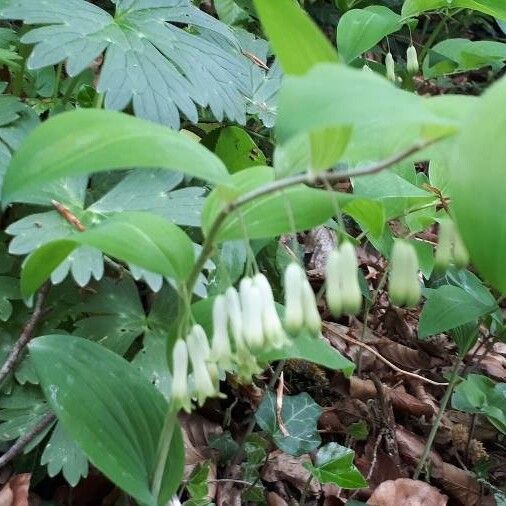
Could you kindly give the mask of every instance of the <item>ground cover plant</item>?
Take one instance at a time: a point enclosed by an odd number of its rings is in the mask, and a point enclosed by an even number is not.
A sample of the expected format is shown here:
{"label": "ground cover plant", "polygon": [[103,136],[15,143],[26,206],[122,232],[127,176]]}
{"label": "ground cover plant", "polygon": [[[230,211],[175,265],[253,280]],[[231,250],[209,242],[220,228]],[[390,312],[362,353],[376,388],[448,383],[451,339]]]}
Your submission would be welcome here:
{"label": "ground cover plant", "polygon": [[227,505],[491,504],[506,504],[506,336],[504,318],[506,283],[506,171],[506,8],[502,0],[213,0],[0,0],[0,159],[2,222],[0,241],[0,504]]}

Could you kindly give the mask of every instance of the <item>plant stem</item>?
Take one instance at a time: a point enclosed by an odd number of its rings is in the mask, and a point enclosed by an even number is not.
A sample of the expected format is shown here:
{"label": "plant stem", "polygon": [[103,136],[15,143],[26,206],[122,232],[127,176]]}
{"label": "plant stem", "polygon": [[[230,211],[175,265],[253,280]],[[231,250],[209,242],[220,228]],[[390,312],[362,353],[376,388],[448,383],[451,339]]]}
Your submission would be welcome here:
{"label": "plant stem", "polygon": [[199,256],[186,282],[186,289],[189,294],[193,293],[194,285],[204,265],[214,250],[214,243],[219,233],[221,227],[230,214],[247,204],[257,199],[298,185],[305,184],[309,186],[330,185],[356,177],[375,174],[403,160],[442,139],[438,138],[418,143],[393,156],[365,167],[359,168],[353,171],[340,172],[304,173],[272,182],[259,187],[241,196],[224,207],[216,217],[208,233]]}
{"label": "plant stem", "polygon": [[155,471],[153,477],[152,486],[151,490],[154,498],[158,501],[168,456],[170,449],[175,426],[177,419],[177,412],[172,405],[169,405],[165,418],[164,423],[160,437],[158,448]]}
{"label": "plant stem", "polygon": [[59,63],[61,64],[58,64],[56,73],[55,82],[53,93],[53,99],[55,99],[58,97],[58,93],[63,71],[63,63]]}
{"label": "plant stem", "polygon": [[[28,57],[30,53],[30,46],[20,43],[19,48],[19,53],[22,58],[19,70],[16,73],[11,83],[11,93],[16,96],[20,97],[23,91],[24,76],[26,69],[26,65]],[[27,25],[23,25],[19,33],[20,38],[29,31],[29,27]]]}
{"label": "plant stem", "polygon": [[314,477],[310,474],[303,488],[299,504],[299,506],[305,506],[306,500],[310,485]]}
{"label": "plant stem", "polygon": [[458,370],[461,363],[461,357],[456,362],[452,370],[448,385],[444,395],[441,401],[438,413],[433,423],[431,431],[429,435],[422,455],[419,461],[413,477],[414,480],[417,480],[423,468],[430,453],[432,445],[446,408],[454,388],[459,378]]}
{"label": "plant stem", "polygon": [[419,59],[420,62],[423,62],[424,59],[429,49],[430,49],[442,30],[446,22],[445,17],[441,18],[436,27],[432,32],[426,43],[423,46],[420,52]]}
{"label": "plant stem", "polygon": [[97,92],[95,97],[93,106],[94,108],[101,109],[103,105],[104,95],[100,93]]}

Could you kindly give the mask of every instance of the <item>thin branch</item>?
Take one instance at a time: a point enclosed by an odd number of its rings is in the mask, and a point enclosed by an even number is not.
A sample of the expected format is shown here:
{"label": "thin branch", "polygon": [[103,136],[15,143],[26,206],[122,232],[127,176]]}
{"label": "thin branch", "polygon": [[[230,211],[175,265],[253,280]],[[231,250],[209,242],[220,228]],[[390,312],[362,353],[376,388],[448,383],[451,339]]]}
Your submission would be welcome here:
{"label": "thin branch", "polygon": [[215,240],[223,224],[230,214],[258,198],[302,184],[314,187],[320,185],[330,185],[356,177],[375,174],[400,162],[414,154],[441,140],[438,138],[423,142],[419,142],[401,152],[386,159],[353,171],[341,172],[324,172],[317,174],[305,173],[286,178],[263,185],[241,196],[224,207],[215,218],[208,233],[199,256],[186,282],[187,293],[191,294],[195,283],[204,265],[212,253]]}
{"label": "thin branch", "polygon": [[0,385],[4,381],[7,376],[11,373],[18,363],[25,348],[33,336],[35,328],[44,314],[45,311],[43,307],[50,288],[50,283],[46,282],[40,290],[37,296],[33,313],[25,325],[21,333],[19,338],[13,347],[6,360],[0,370]]}
{"label": "thin branch", "polygon": [[2,468],[21,453],[28,444],[36,437],[40,434],[56,420],[56,416],[52,413],[48,413],[28,432],[19,437],[16,441],[0,458],[0,468]]}
{"label": "thin branch", "polygon": [[360,341],[341,333],[337,333],[328,323],[322,321],[322,326],[326,329],[332,333],[345,340],[351,343],[361,347],[367,350],[373,354],[392,369],[404,375],[412,377],[424,382],[437,386],[448,386],[448,383],[438,382],[429,379],[419,375],[402,369],[397,366],[385,358],[377,351],[373,348],[366,344]]}

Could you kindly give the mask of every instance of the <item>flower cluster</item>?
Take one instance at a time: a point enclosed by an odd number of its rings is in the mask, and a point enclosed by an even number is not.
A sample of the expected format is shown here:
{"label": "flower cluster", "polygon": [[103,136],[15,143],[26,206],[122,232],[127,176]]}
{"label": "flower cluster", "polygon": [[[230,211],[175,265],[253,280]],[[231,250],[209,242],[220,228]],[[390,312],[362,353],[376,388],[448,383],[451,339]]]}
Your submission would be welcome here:
{"label": "flower cluster", "polygon": [[435,256],[435,265],[438,270],[446,270],[452,261],[457,268],[462,268],[468,265],[469,261],[469,254],[452,220],[448,218],[444,218],[439,225],[438,245],[437,246]]}
{"label": "flower cluster", "polygon": [[[251,278],[242,278],[238,291],[233,287],[228,288],[225,294],[217,296],[213,305],[213,331],[211,344],[202,326],[194,325],[185,339],[179,338],[174,345],[173,354],[173,374],[172,397],[176,406],[191,412],[191,398],[196,398],[200,406],[209,397],[219,396],[219,382],[225,371],[234,372],[242,381],[250,381],[253,374],[262,372],[256,360],[256,352],[282,348],[288,340],[277,312],[271,287],[265,276],[259,273]],[[189,362],[191,362],[191,375],[189,379]]]}
{"label": "flower cluster", "polygon": [[391,264],[389,282],[389,295],[392,303],[399,306],[413,306],[417,304],[421,296],[421,288],[418,275],[419,267],[417,254],[413,245],[405,240],[397,239],[394,243],[391,256]]}
{"label": "flower cluster", "polygon": [[329,309],[334,316],[338,317],[344,314],[354,314],[358,313],[362,305],[362,295],[358,279],[358,264],[354,247],[350,242],[346,241],[338,249],[334,249],[329,255],[326,267],[326,298]]}

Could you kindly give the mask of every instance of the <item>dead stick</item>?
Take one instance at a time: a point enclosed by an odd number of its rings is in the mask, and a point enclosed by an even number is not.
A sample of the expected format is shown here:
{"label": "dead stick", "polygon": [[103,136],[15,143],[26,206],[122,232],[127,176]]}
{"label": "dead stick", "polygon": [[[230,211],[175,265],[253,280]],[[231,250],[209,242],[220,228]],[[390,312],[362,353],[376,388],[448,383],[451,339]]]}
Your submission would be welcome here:
{"label": "dead stick", "polygon": [[50,288],[50,283],[48,282],[42,286],[37,296],[33,313],[26,323],[17,341],[14,345],[0,371],[0,385],[17,365],[25,348],[33,336],[33,333],[36,327],[44,313],[44,303]]}

